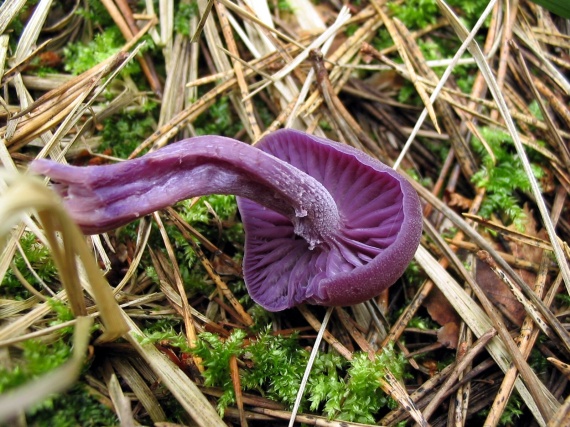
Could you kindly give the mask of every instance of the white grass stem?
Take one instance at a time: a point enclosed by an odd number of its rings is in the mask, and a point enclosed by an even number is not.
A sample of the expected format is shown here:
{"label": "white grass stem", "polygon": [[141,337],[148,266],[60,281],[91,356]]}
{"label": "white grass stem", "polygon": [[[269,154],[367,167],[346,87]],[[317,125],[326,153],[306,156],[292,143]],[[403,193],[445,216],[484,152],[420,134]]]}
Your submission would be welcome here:
{"label": "white grass stem", "polygon": [[310,373],[318,352],[319,347],[321,342],[329,320],[333,311],[333,307],[329,307],[326,312],[317,336],[309,359],[303,376],[293,409],[291,413],[291,419],[290,417],[289,427],[291,427],[294,425],[295,421],[305,389],[307,384]]}
{"label": "white grass stem", "polygon": [[484,59],[484,56],[477,43],[473,42],[471,36],[473,32],[466,37],[467,30],[459,19],[458,19],[446,3],[440,0],[436,0],[438,4],[449,20],[452,26],[460,38],[465,40],[462,47],[469,41],[468,46],[471,55],[477,60],[480,70],[485,78],[486,82],[512,138],[514,146],[531,186],[531,191],[536,201],[544,226],[546,229],[568,293],[570,293],[570,268],[568,264],[544,200],[539,186],[533,172],[520,137],[505,100],[489,65]]}
{"label": "white grass stem", "polygon": [[[491,0],[475,25],[454,56],[453,59],[445,71],[430,97],[430,103],[433,104],[462,55],[467,50],[475,36],[485,21],[487,17],[491,12],[497,0]],[[427,108],[424,108],[414,127],[399,156],[393,166],[394,170],[398,168],[420,129],[427,115]]]}
{"label": "white grass stem", "polygon": [[302,62],[307,59],[311,50],[317,49],[323,45],[326,41],[335,35],[338,31],[348,20],[351,16],[347,7],[344,6],[339,13],[335,22],[324,32],[302,51],[286,66],[272,76],[272,80],[266,82],[260,87],[249,94],[248,98],[253,96],[274,82],[282,79],[294,70]]}

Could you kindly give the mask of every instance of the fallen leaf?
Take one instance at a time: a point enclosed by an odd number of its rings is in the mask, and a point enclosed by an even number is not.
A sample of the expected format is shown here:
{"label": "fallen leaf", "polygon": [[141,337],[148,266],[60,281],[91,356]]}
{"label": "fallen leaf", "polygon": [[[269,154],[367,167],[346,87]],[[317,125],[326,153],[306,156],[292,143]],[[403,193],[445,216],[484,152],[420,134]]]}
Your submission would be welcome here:
{"label": "fallen leaf", "polygon": [[441,326],[451,322],[460,322],[460,317],[452,306],[438,288],[434,287],[431,291],[429,295],[425,300],[423,305],[428,311],[431,318]]}
{"label": "fallen leaf", "polygon": [[439,343],[448,348],[453,349],[457,348],[458,341],[459,335],[459,324],[456,322],[449,322],[442,326],[437,332],[437,338]]}
{"label": "fallen leaf", "polygon": [[458,340],[458,336],[460,317],[445,297],[438,288],[434,287],[426,299],[423,304],[432,319],[443,327],[438,330],[438,342],[444,346],[450,348],[456,348]]}
{"label": "fallen leaf", "polygon": [[[518,302],[506,284],[483,262],[479,260],[477,262],[477,281],[488,297],[499,309],[507,319],[508,319],[514,324],[520,326],[525,317],[526,313],[522,304]],[[525,244],[515,240],[506,233],[502,235],[513,255],[517,258],[539,264],[543,255],[543,249]],[[523,208],[527,219],[525,223],[525,228],[524,233],[530,236],[548,240],[548,237],[544,229],[537,230],[537,225],[532,211],[530,211],[526,203]],[[516,269],[517,274],[533,289],[536,279],[536,273],[528,270]],[[493,221],[497,222],[496,217]]]}

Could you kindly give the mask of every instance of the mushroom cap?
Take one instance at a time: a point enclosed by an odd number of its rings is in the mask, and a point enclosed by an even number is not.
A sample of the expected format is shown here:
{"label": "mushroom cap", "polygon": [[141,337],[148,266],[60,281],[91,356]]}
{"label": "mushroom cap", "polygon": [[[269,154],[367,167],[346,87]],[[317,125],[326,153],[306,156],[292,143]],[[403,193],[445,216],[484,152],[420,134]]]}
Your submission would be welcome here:
{"label": "mushroom cap", "polygon": [[339,229],[324,242],[313,248],[303,239],[295,235],[292,223],[288,218],[248,199],[237,198],[246,233],[244,261],[244,277],[250,294],[256,302],[271,311],[283,310],[305,302],[328,306],[357,304],[376,296],[395,282],[402,274],[413,257],[419,244],[422,230],[422,215],[420,202],[416,192],[405,178],[389,167],[352,147],[290,129],[282,129],[263,138],[256,147],[290,164],[319,181],[330,193],[336,202],[341,222]]}

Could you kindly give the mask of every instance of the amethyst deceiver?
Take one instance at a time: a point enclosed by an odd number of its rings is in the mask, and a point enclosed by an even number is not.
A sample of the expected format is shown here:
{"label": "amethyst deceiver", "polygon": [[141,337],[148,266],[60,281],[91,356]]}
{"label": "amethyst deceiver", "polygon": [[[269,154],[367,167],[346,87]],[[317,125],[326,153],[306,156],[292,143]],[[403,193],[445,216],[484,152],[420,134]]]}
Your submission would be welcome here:
{"label": "amethyst deceiver", "polygon": [[406,179],[384,164],[351,147],[293,130],[280,130],[267,136],[254,147],[232,139],[216,136],[195,137],[175,143],[139,158],[111,165],[82,167],[67,166],[46,160],[34,161],[30,167],[33,171],[50,177],[71,215],[84,232],[94,234],[112,229],[183,199],[209,194],[236,194],[245,230],[244,278],[250,294],[255,301],[270,311],[279,311],[305,302],[322,305],[350,305],[369,300],[394,283],[407,267],[418,246],[422,228],[422,216],[418,196]]}

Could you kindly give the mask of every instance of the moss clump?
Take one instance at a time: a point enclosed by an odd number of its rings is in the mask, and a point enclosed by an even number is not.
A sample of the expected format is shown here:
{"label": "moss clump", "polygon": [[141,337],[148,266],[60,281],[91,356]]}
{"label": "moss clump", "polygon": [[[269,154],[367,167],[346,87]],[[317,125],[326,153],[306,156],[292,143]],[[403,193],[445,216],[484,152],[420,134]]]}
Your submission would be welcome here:
{"label": "moss clump", "polygon": [[[482,157],[482,167],[472,178],[472,182],[478,187],[487,189],[487,193],[479,211],[480,215],[489,219],[493,214],[501,215],[507,224],[513,223],[519,230],[523,230],[526,218],[523,207],[517,192],[527,192],[531,191],[530,184],[519,158],[513,151],[511,137],[503,131],[487,127],[483,127],[480,132],[488,144],[494,156],[494,159],[478,139],[474,138],[473,146],[476,152]],[[541,178],[542,170],[537,166],[531,165],[536,178]]]}
{"label": "moss clump", "polygon": [[[206,385],[222,387],[224,392],[218,403],[218,408],[222,414],[227,405],[235,403],[233,385],[230,378],[229,361],[232,356],[240,358],[245,362],[240,369],[240,379],[243,389],[262,392],[266,397],[293,406],[309,357],[309,352],[300,346],[296,335],[288,336],[275,336],[267,329],[246,343],[246,333],[236,329],[226,341],[214,334],[209,333],[201,334],[197,348],[191,351],[201,357],[206,368],[204,375]],[[319,353],[311,372],[302,407],[314,411],[321,409],[328,417],[355,422],[374,423],[376,415],[384,408],[392,408],[396,403],[381,390],[380,383],[388,371],[399,378],[403,378],[406,362],[404,358],[394,352],[392,346],[388,346],[371,361],[367,353],[355,353],[353,360],[347,361],[334,353]]]}

